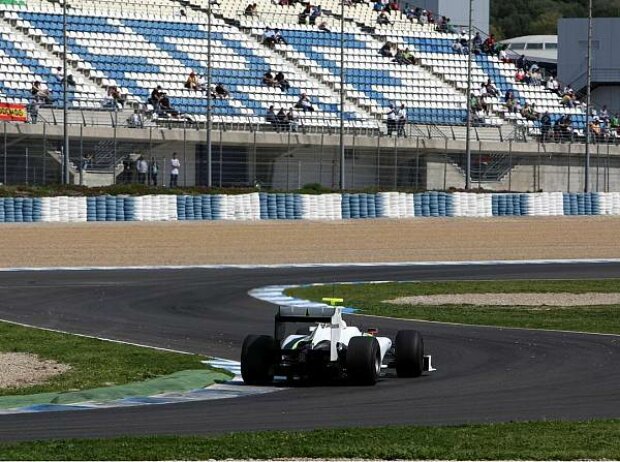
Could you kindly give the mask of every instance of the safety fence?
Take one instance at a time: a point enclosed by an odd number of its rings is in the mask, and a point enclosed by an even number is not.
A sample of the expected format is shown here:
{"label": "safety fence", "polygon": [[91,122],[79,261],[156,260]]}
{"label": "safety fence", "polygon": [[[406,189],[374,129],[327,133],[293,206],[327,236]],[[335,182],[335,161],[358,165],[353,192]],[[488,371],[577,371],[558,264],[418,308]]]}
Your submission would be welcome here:
{"label": "safety fence", "polygon": [[269,220],[330,220],[376,218],[463,217],[620,215],[620,192],[606,193],[495,193],[489,194],[432,192],[418,193],[380,192],[376,193],[306,195],[282,193],[255,193],[236,195],[167,195],[123,196],[15,198],[0,198],[0,222],[81,222],[114,221]]}

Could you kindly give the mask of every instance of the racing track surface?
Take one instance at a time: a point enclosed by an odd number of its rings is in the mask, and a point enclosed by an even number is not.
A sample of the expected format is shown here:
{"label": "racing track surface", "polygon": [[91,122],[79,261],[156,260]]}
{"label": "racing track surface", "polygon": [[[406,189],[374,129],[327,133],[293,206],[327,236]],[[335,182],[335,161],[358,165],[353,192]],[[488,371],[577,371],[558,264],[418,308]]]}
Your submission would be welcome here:
{"label": "racing track surface", "polygon": [[[104,437],[129,434],[204,434],[242,430],[282,429],[399,424],[444,424],[535,419],[574,419],[620,417],[620,337],[446,325],[364,317],[353,320],[362,327],[378,327],[382,334],[393,334],[397,328],[414,327],[424,332],[426,349],[438,369],[433,375],[412,380],[384,378],[376,387],[331,386],[289,389],[261,396],[180,404],[85,411],[0,416],[0,440],[70,437]],[[589,278],[620,277],[620,264],[558,264],[488,266],[253,269],[0,273],[0,318],[69,331],[237,359],[243,337],[249,333],[270,333],[273,321],[274,306],[249,298],[248,289],[274,284],[367,280],[422,280],[514,278]]]}

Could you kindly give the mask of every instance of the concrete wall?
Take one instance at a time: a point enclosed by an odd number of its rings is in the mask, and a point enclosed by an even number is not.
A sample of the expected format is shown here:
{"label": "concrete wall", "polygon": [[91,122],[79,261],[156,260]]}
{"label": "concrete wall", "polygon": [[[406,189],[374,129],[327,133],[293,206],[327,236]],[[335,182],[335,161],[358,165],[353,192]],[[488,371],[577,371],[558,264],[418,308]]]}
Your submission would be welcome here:
{"label": "concrete wall", "polygon": [[[408,3],[431,11],[437,14],[451,18],[451,24],[465,26],[468,24],[469,12],[469,2],[465,0],[413,0],[409,1],[401,1],[401,5],[405,5]],[[489,30],[490,12],[490,0],[473,0],[472,22],[474,27],[488,34]]]}
{"label": "concrete wall", "polygon": [[[587,41],[587,18],[568,18],[559,20],[558,27],[558,76],[561,82],[569,83],[577,90],[586,86]],[[617,45],[620,41],[620,18],[593,18],[592,60],[592,81],[594,85],[601,83],[616,84],[620,83],[620,56],[617,52]],[[613,110],[620,110],[620,106],[615,106]]]}

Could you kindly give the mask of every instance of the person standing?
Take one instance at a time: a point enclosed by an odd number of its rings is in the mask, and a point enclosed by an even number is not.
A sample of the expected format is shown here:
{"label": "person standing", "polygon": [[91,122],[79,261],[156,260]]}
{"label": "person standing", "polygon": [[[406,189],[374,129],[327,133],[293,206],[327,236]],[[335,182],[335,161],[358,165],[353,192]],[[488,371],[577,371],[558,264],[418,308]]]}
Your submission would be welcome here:
{"label": "person standing", "polygon": [[170,161],[171,170],[170,175],[170,180],[169,187],[178,187],[178,182],[179,170],[181,166],[180,160],[177,158],[177,154],[178,153],[174,152]]}
{"label": "person standing", "polygon": [[150,162],[149,169],[149,185],[156,186],[158,185],[158,177],[159,167],[155,158],[153,157],[152,157]]}
{"label": "person standing", "polygon": [[146,181],[148,170],[148,164],[146,160],[145,160],[143,156],[140,156],[136,164],[136,168],[138,176],[138,183],[143,185],[147,182]]}

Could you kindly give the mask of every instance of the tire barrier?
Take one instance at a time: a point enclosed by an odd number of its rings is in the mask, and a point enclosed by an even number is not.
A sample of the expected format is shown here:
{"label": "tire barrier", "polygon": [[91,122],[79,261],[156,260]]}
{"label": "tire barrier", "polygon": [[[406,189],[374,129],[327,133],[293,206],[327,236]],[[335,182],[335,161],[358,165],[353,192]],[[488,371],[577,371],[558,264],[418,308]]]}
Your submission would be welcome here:
{"label": "tire barrier", "polygon": [[600,215],[600,208],[599,195],[595,193],[586,193],[582,194],[572,193],[564,193],[563,198],[563,215]]}
{"label": "tire barrier", "polygon": [[425,193],[419,193],[414,195],[414,201],[415,217],[450,217],[454,216],[454,203],[452,194],[441,192],[427,192]]}
{"label": "tire barrier", "polygon": [[620,215],[620,192],[600,193],[494,193],[490,194],[433,192],[417,193],[380,192],[376,194],[366,193],[309,195],[305,194],[257,193],[234,195],[179,195],[69,197],[65,196],[37,198],[0,198],[0,223],[113,221],[238,220],[328,220],[384,218],[539,216],[569,216]]}
{"label": "tire barrier", "polygon": [[302,205],[301,196],[298,194],[283,194],[259,193],[260,219],[302,219]]}
{"label": "tire barrier", "polygon": [[528,194],[493,194],[492,201],[492,210],[493,216],[523,216],[528,215]]}

